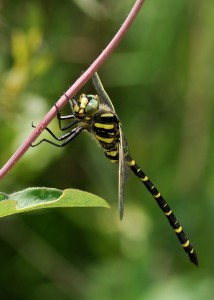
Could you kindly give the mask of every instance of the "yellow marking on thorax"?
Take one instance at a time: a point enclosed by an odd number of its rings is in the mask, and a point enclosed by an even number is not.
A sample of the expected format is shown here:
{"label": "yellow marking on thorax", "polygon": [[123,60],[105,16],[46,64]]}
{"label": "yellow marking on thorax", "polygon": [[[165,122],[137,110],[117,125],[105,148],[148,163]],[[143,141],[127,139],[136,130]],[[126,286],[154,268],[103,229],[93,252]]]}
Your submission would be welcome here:
{"label": "yellow marking on thorax", "polygon": [[103,142],[111,144],[109,143],[113,143],[114,139],[115,138],[104,138],[97,135],[95,135],[96,139]]}
{"label": "yellow marking on thorax", "polygon": [[74,112],[77,113],[79,112],[79,106],[76,104],[75,103],[73,110],[74,108]]}
{"label": "yellow marking on thorax", "polygon": [[96,123],[93,125],[97,128],[99,128],[108,129],[106,130],[110,129],[114,129],[114,124],[108,124]]}
{"label": "yellow marking on thorax", "polygon": [[107,155],[114,156],[116,156],[118,152],[119,151],[114,150],[116,151],[106,151]]}
{"label": "yellow marking on thorax", "polygon": [[185,243],[181,245],[185,248],[189,246],[190,242],[189,240]]}
{"label": "yellow marking on thorax", "polygon": [[117,160],[111,160],[112,163],[117,163],[119,161]]}
{"label": "yellow marking on thorax", "polygon": [[115,115],[113,114],[109,112],[110,113],[105,113],[101,114],[101,117],[113,117]]}

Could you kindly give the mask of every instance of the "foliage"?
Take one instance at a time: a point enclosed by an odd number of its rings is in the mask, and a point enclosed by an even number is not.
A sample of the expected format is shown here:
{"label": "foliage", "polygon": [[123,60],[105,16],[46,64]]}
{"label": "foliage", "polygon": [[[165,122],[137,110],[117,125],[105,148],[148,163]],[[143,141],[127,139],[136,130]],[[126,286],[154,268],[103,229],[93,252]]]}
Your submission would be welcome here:
{"label": "foliage", "polygon": [[68,189],[63,191],[51,188],[30,188],[8,195],[0,193],[0,217],[8,216],[9,215],[39,209],[49,208],[64,207],[100,207],[108,207],[108,204],[102,199],[96,196],[89,193],[77,190],[72,189]]}
{"label": "foliage", "polygon": [[[162,1],[152,0],[146,2],[140,15],[120,46],[99,72],[106,89],[120,117],[133,156],[158,187],[180,219],[199,254],[199,269],[193,268],[183,253],[166,222],[153,201],[139,182],[131,176],[126,182],[125,201],[125,215],[122,223],[118,222],[117,205],[117,166],[109,164],[102,152],[84,133],[64,149],[56,149],[47,144],[35,149],[30,149],[25,156],[1,182],[0,190],[6,193],[24,189],[28,186],[47,186],[59,189],[78,188],[101,196],[111,202],[113,210],[92,209],[70,209],[40,210],[1,219],[0,228],[1,269],[0,294],[2,299],[38,299],[79,299],[83,300],[98,299],[167,299],[211,299],[213,294],[212,282],[214,265],[213,257],[214,245],[212,232],[213,220],[213,129],[213,51],[214,43],[213,32],[214,12],[213,1]],[[47,111],[65,90],[97,56],[107,44],[132,5],[132,1],[76,1],[5,1],[1,4],[0,25],[0,106],[1,143],[0,148],[0,164],[4,163],[31,131],[31,122],[38,123]],[[93,93],[92,86],[89,82],[83,92]],[[56,132],[58,122],[54,122],[49,126]],[[90,4],[94,5],[92,10],[87,8]]]}

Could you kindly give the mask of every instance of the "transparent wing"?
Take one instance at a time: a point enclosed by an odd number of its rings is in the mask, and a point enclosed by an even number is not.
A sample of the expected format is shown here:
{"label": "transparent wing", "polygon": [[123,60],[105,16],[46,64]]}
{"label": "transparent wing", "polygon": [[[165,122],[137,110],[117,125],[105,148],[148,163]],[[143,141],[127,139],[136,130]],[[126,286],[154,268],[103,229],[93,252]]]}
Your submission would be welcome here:
{"label": "transparent wing", "polygon": [[112,102],[111,101],[103,86],[98,74],[99,73],[95,73],[92,78],[92,81],[95,88],[98,94],[104,103],[114,112],[115,112],[115,109]]}
{"label": "transparent wing", "polygon": [[118,190],[119,212],[120,218],[122,221],[124,210],[124,186],[125,168],[125,162],[124,158],[125,152],[124,154],[125,148],[125,138],[122,131],[121,124],[119,124],[119,126],[120,140],[118,149],[119,155],[119,161],[118,180]]}

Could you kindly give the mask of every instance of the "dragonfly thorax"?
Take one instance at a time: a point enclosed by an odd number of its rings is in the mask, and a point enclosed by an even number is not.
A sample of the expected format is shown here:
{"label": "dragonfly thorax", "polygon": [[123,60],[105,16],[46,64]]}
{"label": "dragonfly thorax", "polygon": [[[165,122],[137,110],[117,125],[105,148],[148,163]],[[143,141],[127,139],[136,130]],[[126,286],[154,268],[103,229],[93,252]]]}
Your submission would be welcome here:
{"label": "dragonfly thorax", "polygon": [[90,117],[91,117],[98,111],[99,107],[99,103],[100,101],[98,96],[96,95],[91,95],[81,94],[78,100],[77,100],[74,98],[72,99],[73,111],[75,115],[75,117],[79,118]]}

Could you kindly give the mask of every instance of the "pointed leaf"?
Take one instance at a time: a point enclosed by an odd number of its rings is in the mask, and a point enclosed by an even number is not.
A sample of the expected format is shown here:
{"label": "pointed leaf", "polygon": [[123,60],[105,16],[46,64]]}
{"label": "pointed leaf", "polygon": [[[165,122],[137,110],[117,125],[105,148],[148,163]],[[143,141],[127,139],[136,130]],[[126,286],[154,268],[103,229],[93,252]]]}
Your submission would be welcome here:
{"label": "pointed leaf", "polygon": [[34,188],[30,188],[8,195],[0,192],[0,217],[3,217],[9,215],[28,211],[33,210],[45,208],[64,207],[102,207],[109,208],[109,204],[103,199],[93,194],[87,192],[74,189],[67,189],[63,191],[58,189],[41,187]]}

